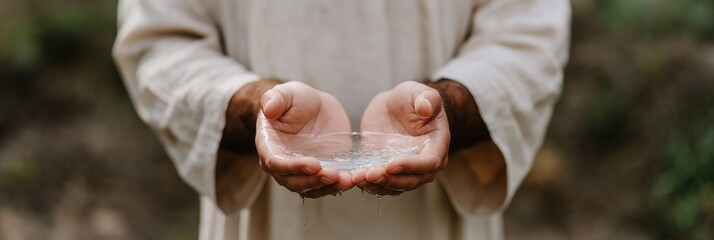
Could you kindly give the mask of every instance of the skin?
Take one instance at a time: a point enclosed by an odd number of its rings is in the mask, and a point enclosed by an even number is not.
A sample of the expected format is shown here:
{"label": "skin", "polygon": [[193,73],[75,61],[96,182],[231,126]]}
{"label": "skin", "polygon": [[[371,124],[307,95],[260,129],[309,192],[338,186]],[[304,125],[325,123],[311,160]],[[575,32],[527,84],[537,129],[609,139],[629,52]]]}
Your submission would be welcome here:
{"label": "skin", "polygon": [[[363,116],[360,130],[367,131],[404,134],[414,136],[425,136],[431,139],[418,156],[392,158],[386,166],[356,172],[353,176],[328,168],[321,168],[318,161],[313,158],[290,157],[266,140],[277,138],[285,139],[297,135],[316,135],[351,131],[349,120],[343,108],[333,96],[298,82],[282,83],[272,78],[248,83],[235,93],[229,104],[223,138],[219,152],[227,152],[259,155],[261,168],[268,173],[280,184],[290,190],[311,198],[317,198],[347,190],[356,185],[374,194],[385,195],[397,195],[417,188],[434,180],[440,171],[446,166],[448,153],[485,141],[490,140],[486,126],[480,116],[476,103],[466,87],[455,81],[444,79],[429,83],[405,82],[388,91],[378,94],[369,104]],[[220,204],[222,198],[230,199],[230,187],[219,187],[240,181],[239,165],[252,164],[239,161],[219,154],[216,172],[217,192]]]}
{"label": "skin", "polygon": [[403,82],[391,90],[378,94],[370,103],[366,109],[361,122],[361,130],[374,132],[395,133],[419,137],[425,136],[431,139],[417,156],[398,156],[392,159],[384,166],[356,172],[353,178],[354,183],[371,193],[381,195],[397,195],[403,192],[415,189],[422,185],[433,181],[437,173],[446,166],[450,139],[449,124],[438,91],[423,84],[414,82]]}
{"label": "skin", "polygon": [[262,79],[264,80],[250,82],[241,87],[231,98],[226,113],[226,121],[218,151],[215,172],[215,188],[217,204],[224,212],[233,212],[238,210],[236,205],[242,192],[242,183],[249,181],[258,171],[259,163],[254,160],[258,158],[255,143],[257,117],[260,110],[260,100],[263,93],[282,82],[275,79]]}

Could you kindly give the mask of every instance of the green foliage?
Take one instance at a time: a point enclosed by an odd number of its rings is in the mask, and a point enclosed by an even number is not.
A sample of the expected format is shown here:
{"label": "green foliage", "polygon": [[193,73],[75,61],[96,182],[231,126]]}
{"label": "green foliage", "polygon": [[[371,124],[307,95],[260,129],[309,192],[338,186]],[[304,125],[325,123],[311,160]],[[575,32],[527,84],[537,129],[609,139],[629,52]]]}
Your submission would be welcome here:
{"label": "green foliage", "polygon": [[714,35],[714,2],[710,0],[607,0],[602,0],[598,2],[598,19],[605,24],[606,27],[616,31],[625,32],[631,32],[635,34],[641,34],[652,37],[661,37],[673,33],[687,34],[697,37],[711,39]]}
{"label": "green foliage", "polygon": [[80,53],[80,46],[94,46],[107,43],[96,40],[109,40],[114,31],[116,6],[116,1],[58,1],[50,3],[36,0],[29,0],[10,5],[11,9],[0,10],[0,16],[4,16],[4,21],[0,21],[0,62],[6,62],[19,69],[30,70],[41,67],[41,64],[51,61],[63,62],[67,56],[72,56]]}
{"label": "green foliage", "polygon": [[711,218],[714,214],[714,210],[711,205],[714,201],[714,126],[703,133],[701,137],[693,141],[687,141],[680,137],[674,138],[668,144],[663,162],[667,167],[663,174],[659,176],[653,188],[653,197],[664,209],[666,221],[670,222],[674,232],[679,235],[684,234],[690,234],[701,237],[714,236],[712,229],[707,228],[711,222]]}
{"label": "green foliage", "polygon": [[10,58],[20,66],[27,66],[39,59],[40,55],[39,51],[40,47],[38,36],[38,31],[36,27],[25,19],[14,19],[14,21],[8,21],[0,24],[3,34],[0,34],[0,58]]}

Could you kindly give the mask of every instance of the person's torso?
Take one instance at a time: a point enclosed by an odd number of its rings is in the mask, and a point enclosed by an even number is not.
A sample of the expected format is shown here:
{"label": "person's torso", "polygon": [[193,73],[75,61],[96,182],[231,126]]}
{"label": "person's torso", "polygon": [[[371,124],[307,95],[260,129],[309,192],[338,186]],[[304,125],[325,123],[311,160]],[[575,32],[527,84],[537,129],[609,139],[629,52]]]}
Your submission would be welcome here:
{"label": "person's torso", "polygon": [[[456,54],[458,48],[468,35],[475,6],[474,0],[372,0],[356,1],[310,0],[283,1],[279,0],[218,0],[211,9],[221,32],[225,53],[235,59],[251,71],[265,77],[276,77],[288,81],[301,81],[335,96],[344,106],[356,132],[365,107],[377,93],[390,89],[400,82],[426,80]],[[367,193],[363,203],[360,189],[355,188],[339,196],[305,200],[304,210],[299,196],[281,187],[270,178],[265,188],[251,210],[249,239],[359,239],[367,236],[371,239],[457,239],[462,222],[454,211],[439,183],[435,182],[398,197],[381,197],[382,213],[378,213],[378,199]],[[305,226],[301,224],[304,214],[308,220]]]}
{"label": "person's torso", "polygon": [[428,79],[431,74],[452,58],[468,34],[475,4],[473,0],[377,0],[355,1],[313,0],[284,1],[280,0],[219,0],[211,7],[221,33],[226,54],[234,58],[250,70],[264,77],[277,77],[286,81],[301,81],[336,96],[345,108],[355,129],[360,120],[362,112],[373,96],[382,91],[390,89],[402,81],[420,81]]}

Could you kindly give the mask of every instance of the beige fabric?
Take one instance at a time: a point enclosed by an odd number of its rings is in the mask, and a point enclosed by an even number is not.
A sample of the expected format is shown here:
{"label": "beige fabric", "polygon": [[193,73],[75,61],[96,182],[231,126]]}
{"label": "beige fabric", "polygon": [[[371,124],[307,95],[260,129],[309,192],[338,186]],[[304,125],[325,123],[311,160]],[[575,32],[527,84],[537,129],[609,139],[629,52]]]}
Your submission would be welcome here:
{"label": "beige fabric", "polygon": [[[569,7],[568,0],[497,0],[485,1],[463,0],[374,0],[352,1],[321,0],[121,0],[119,11],[119,30],[114,53],[132,100],[140,116],[157,133],[180,174],[201,195],[201,214],[200,239],[502,239],[501,212],[530,168],[533,157],[541,144],[552,109],[560,91],[563,65],[567,58]],[[478,146],[450,156],[449,164],[435,182],[401,196],[381,198],[383,213],[377,213],[377,200],[370,194],[363,203],[360,190],[356,188],[336,197],[304,201],[308,224],[303,227],[303,209],[298,195],[285,190],[264,174],[252,174],[243,184],[240,212],[225,215],[215,206],[214,173],[216,153],[225,121],[224,115],[230,95],[247,82],[257,80],[260,75],[305,82],[314,87],[335,95],[346,108],[355,129],[368,102],[377,93],[391,88],[402,81],[444,77],[462,82],[475,97],[497,147]],[[499,149],[505,158],[507,172],[487,187],[480,184],[476,161],[495,155],[484,153],[489,149]]]}

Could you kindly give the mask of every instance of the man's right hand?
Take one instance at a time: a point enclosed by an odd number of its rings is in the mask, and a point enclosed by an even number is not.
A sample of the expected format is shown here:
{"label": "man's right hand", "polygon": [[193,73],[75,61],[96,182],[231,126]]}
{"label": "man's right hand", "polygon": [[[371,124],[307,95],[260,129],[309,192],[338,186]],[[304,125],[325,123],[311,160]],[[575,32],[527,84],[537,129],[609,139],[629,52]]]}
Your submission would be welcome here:
{"label": "man's right hand", "polygon": [[335,97],[312,88],[300,82],[290,82],[283,84],[277,85],[262,96],[261,103],[262,110],[258,116],[255,141],[260,160],[260,165],[267,173],[271,174],[278,183],[290,190],[301,194],[306,197],[315,198],[336,194],[354,187],[350,174],[344,172],[340,173],[334,169],[321,167],[318,160],[312,157],[300,157],[290,156],[281,150],[276,144],[290,145],[291,136],[300,135],[319,135],[342,132],[351,132],[349,120],[345,111]]}

